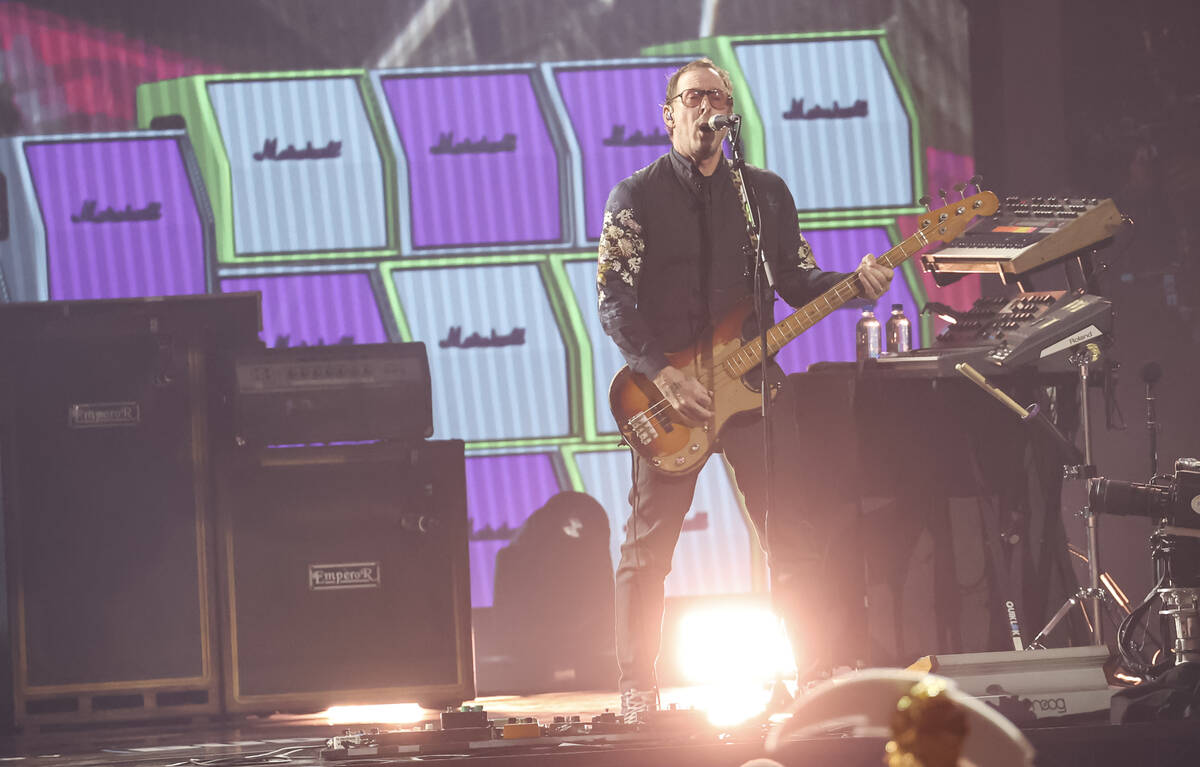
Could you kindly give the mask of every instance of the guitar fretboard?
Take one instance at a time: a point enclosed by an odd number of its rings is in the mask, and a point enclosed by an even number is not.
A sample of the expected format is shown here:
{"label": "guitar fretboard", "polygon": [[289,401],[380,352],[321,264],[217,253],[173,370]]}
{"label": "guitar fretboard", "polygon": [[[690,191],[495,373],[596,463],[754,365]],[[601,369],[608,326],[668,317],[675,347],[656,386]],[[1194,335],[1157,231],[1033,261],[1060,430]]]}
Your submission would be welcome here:
{"label": "guitar fretboard", "polygon": [[[863,295],[862,284],[857,274],[852,274],[783,320],[769,328],[766,334],[768,355],[775,354],[778,350],[847,302]],[[736,351],[721,361],[731,376],[740,378],[762,362],[762,337],[757,337],[745,343]],[[922,231],[918,231],[877,258],[878,262],[894,269],[929,243]]]}

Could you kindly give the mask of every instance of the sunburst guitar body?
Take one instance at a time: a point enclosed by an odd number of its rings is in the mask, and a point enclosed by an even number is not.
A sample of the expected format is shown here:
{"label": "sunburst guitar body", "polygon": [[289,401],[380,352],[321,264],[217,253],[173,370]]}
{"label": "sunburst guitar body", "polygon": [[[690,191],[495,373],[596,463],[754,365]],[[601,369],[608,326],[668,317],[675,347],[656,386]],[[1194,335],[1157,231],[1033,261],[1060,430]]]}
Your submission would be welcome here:
{"label": "sunburst guitar body", "polygon": [[[761,337],[743,338],[743,332],[753,308],[749,298],[730,310],[713,328],[689,348],[666,355],[671,365],[695,377],[713,396],[712,418],[704,423],[691,422],[674,409],[650,379],[624,366],[614,377],[609,388],[610,407],[624,440],[658,472],[675,475],[687,475],[701,468],[715,447],[722,427],[734,416],[759,408],[761,401],[759,372],[764,353]],[[894,268],[934,241],[948,242],[959,235],[973,218],[995,214],[999,201],[991,191],[981,192],[920,216],[918,231],[877,258],[880,263]],[[771,328],[766,333],[768,357],[848,301],[862,296],[862,287],[856,275],[851,275]],[[777,389],[778,381],[768,381],[772,397]]]}

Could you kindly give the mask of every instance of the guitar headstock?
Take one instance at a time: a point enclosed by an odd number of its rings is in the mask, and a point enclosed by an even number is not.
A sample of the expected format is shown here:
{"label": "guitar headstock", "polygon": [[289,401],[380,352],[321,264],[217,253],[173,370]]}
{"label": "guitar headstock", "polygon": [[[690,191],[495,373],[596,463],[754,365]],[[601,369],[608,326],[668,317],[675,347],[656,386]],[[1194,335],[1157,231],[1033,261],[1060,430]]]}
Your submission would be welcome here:
{"label": "guitar headstock", "polygon": [[998,210],[999,200],[992,191],[979,191],[977,194],[965,197],[922,215],[918,219],[920,232],[931,242],[937,240],[948,242],[959,236],[976,216],[991,216]]}

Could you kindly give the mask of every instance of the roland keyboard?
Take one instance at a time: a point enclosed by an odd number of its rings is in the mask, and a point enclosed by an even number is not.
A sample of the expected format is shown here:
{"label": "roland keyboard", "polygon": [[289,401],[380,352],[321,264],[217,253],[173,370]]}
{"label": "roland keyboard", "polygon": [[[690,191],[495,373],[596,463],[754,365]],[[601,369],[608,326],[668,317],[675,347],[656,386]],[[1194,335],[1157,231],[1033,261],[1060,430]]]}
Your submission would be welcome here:
{"label": "roland keyboard", "polygon": [[867,362],[868,366],[882,374],[923,377],[951,377],[956,375],[955,365],[966,361],[985,375],[1035,369],[1042,373],[1056,373],[1075,369],[1069,353],[1081,344],[1096,343],[1111,333],[1113,318],[1111,302],[1101,297],[1080,293],[1065,294],[1056,291],[1036,294],[1021,294],[1014,298],[988,322],[972,333],[977,345],[942,346],[885,356]]}
{"label": "roland keyboard", "polygon": [[1111,238],[1126,221],[1111,199],[1038,197],[1027,198],[1007,197],[996,215],[979,221],[940,250],[921,257],[928,272],[969,273],[973,272],[1018,275],[1072,254]]}

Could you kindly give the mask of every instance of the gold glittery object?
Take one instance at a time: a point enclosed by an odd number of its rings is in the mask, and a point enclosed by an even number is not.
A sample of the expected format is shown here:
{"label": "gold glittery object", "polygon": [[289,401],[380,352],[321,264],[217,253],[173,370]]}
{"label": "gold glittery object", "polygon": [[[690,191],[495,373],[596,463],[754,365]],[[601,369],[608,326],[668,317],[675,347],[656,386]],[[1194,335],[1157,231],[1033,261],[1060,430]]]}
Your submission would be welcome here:
{"label": "gold glittery object", "polygon": [[927,677],[914,685],[898,702],[890,722],[892,737],[886,747],[887,756],[885,760],[888,767],[956,767],[963,750],[963,745],[968,732],[967,714],[949,698],[945,681],[935,677]]}

